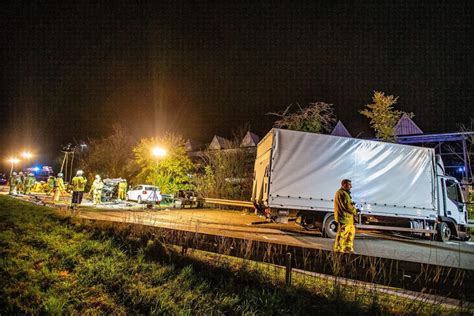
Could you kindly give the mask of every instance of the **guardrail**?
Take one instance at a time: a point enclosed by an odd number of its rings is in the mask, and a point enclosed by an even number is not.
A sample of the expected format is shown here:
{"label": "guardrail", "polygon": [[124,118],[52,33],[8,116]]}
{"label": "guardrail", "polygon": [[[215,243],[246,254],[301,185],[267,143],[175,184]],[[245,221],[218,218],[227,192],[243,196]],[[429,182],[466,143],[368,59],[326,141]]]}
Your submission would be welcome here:
{"label": "guardrail", "polygon": [[209,204],[224,205],[233,206],[244,207],[253,208],[254,206],[252,202],[248,201],[231,200],[223,199],[209,198],[205,198],[205,203]]}

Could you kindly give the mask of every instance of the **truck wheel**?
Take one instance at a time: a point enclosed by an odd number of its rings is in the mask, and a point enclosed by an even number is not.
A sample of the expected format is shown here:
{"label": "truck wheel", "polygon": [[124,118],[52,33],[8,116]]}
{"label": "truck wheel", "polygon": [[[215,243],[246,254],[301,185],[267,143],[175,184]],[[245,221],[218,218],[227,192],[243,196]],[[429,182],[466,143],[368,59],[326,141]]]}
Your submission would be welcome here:
{"label": "truck wheel", "polygon": [[138,204],[141,204],[142,203],[142,199],[141,196],[138,196],[137,201]]}
{"label": "truck wheel", "polygon": [[447,242],[451,237],[451,230],[446,222],[440,222],[437,226],[437,237],[438,241]]}
{"label": "truck wheel", "polygon": [[334,217],[335,216],[331,215],[326,220],[324,224],[324,230],[323,235],[328,238],[334,238],[336,237],[338,226],[337,228],[337,223],[334,219]]}

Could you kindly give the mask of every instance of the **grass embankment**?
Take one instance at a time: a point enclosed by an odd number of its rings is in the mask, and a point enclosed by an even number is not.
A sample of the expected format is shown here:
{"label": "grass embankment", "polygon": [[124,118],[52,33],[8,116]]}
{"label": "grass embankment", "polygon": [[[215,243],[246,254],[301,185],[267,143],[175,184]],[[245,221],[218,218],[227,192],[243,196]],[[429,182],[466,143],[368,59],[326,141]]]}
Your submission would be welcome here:
{"label": "grass embankment", "polygon": [[161,314],[307,314],[322,313],[338,314],[385,313],[446,313],[440,306],[415,303],[395,297],[384,297],[372,292],[318,281],[314,278],[306,278],[304,282],[296,278],[295,286],[286,289],[282,284],[281,273],[259,273],[259,268],[248,268],[249,264],[240,264],[237,270],[235,263],[213,262],[194,256],[183,257],[152,242],[149,234],[138,238],[115,233],[110,229],[102,230],[95,226],[68,216],[64,216],[51,209],[23,202],[4,196],[0,196],[0,313],[54,313]]}

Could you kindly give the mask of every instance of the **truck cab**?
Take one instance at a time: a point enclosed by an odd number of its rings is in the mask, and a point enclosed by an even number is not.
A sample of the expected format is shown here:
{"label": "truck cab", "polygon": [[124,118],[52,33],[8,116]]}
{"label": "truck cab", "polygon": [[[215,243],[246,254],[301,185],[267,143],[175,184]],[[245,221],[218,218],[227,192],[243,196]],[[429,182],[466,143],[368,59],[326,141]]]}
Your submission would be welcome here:
{"label": "truck cab", "polygon": [[440,241],[446,241],[454,236],[461,240],[465,240],[469,238],[464,228],[468,223],[468,215],[466,205],[459,182],[455,178],[446,176],[438,176],[438,205],[439,213],[437,227],[437,236]]}

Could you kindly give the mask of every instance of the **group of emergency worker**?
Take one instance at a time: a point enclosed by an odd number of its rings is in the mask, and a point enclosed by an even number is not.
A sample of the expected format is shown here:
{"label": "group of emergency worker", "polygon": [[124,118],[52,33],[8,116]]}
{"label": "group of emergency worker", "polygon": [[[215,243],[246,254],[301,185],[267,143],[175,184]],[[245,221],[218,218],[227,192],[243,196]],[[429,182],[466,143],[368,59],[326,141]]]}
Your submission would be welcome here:
{"label": "group of emergency worker", "polygon": [[[9,180],[9,195],[28,194],[32,192],[43,192],[53,197],[54,203],[59,202],[61,196],[64,198],[67,194],[67,188],[64,182],[63,174],[58,172],[57,177],[49,176],[46,183],[41,182],[37,182],[33,173],[29,173],[26,177],[21,170],[20,172],[13,172]],[[74,210],[82,203],[83,195],[86,188],[87,180],[82,170],[78,170],[76,174],[71,181],[72,193],[71,203],[69,207]],[[104,187],[104,183],[99,175],[96,175],[91,187],[90,192],[92,199],[94,205],[100,204],[102,200],[102,191]],[[126,200],[127,182],[124,178],[118,184],[118,200]]]}
{"label": "group of emergency worker", "polygon": [[30,194],[31,191],[36,181],[33,173],[30,173],[26,175],[21,171],[19,173],[13,172],[9,180],[9,194],[13,195],[22,194]]}
{"label": "group of emergency worker", "polygon": [[[75,209],[81,204],[87,181],[83,174],[83,170],[78,170],[75,177],[71,181],[73,189],[73,193],[71,203],[71,208]],[[102,203],[102,196],[104,185],[104,183],[101,178],[100,175],[96,175],[89,192],[92,198],[93,204],[97,205]],[[127,189],[127,184],[126,180],[122,179],[118,185],[118,200],[125,200],[126,191]]]}

